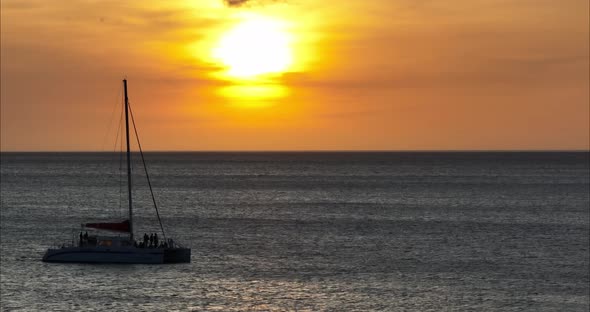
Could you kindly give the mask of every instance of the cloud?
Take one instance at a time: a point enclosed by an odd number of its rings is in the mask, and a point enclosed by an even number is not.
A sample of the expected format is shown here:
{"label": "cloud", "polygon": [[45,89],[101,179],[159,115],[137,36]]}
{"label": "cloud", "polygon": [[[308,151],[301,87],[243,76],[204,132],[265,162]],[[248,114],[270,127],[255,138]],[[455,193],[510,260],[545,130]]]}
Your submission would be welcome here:
{"label": "cloud", "polygon": [[250,1],[248,0],[224,0],[224,3],[229,6],[232,7],[237,6],[241,6]]}
{"label": "cloud", "polygon": [[280,1],[278,0],[223,0],[223,1],[227,6],[232,7],[240,7],[254,5],[261,5],[269,3],[275,3]]}

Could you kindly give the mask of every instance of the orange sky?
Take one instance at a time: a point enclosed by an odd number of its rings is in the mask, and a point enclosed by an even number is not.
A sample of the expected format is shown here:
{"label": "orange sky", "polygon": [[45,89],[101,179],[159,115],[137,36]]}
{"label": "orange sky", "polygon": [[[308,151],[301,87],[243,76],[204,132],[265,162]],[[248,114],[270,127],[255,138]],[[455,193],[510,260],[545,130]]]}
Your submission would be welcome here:
{"label": "orange sky", "polygon": [[[120,103],[121,78],[128,77],[130,96],[145,150],[467,150],[590,149],[589,110],[589,4],[587,0],[551,1],[458,0],[452,1],[382,0],[362,1],[250,1],[232,8],[220,0],[149,1],[91,0],[80,1],[1,0],[1,151],[26,151],[113,150],[115,130],[111,122],[114,107]],[[288,43],[289,64],[278,72],[244,79],[232,76],[229,61],[215,57],[222,41],[247,21],[272,21],[262,27],[280,32]],[[238,57],[246,55],[240,66],[263,66],[247,56],[253,51],[270,65],[279,55],[261,33],[260,42],[250,38],[224,51]]]}

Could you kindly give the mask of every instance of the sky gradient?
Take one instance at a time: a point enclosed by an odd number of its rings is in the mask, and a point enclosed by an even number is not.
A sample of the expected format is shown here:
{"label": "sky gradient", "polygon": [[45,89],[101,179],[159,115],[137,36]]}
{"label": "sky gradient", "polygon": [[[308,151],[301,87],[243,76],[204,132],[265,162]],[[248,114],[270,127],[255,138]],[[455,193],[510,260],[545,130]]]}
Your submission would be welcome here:
{"label": "sky gradient", "polygon": [[[130,99],[145,150],[571,150],[590,149],[590,86],[589,2],[585,0],[522,0],[518,1],[490,0],[420,1],[411,0],[333,1],[190,1],[86,1],[2,0],[1,5],[1,151],[110,151],[114,146],[123,78],[128,78]],[[228,66],[214,56],[222,38],[246,19],[271,20],[289,40],[290,65],[279,73],[245,80],[223,74]],[[244,44],[244,48],[256,48],[270,62],[277,53],[254,42]]]}

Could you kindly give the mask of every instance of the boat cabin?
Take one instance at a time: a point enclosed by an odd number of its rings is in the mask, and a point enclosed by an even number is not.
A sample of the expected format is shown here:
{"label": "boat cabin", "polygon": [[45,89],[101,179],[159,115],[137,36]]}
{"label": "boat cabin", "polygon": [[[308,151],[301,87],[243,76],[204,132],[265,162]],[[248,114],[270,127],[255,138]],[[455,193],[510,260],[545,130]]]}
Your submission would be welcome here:
{"label": "boat cabin", "polygon": [[127,237],[115,236],[109,236],[89,235],[86,239],[82,239],[79,243],[80,247],[94,247],[98,246],[109,247],[118,247],[133,246],[133,242]]}

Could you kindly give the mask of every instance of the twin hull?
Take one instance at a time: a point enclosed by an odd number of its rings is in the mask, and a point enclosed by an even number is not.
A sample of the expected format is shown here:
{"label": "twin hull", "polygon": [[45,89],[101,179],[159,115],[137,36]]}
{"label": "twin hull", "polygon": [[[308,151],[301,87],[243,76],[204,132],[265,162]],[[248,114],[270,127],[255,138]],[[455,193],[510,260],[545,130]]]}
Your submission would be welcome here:
{"label": "twin hull", "polygon": [[123,247],[106,247],[99,246],[95,247],[68,247],[56,249],[48,249],[42,260],[46,262],[75,263],[114,263],[137,264],[152,264],[175,263],[190,263],[191,251],[189,248],[138,248],[133,246]]}

